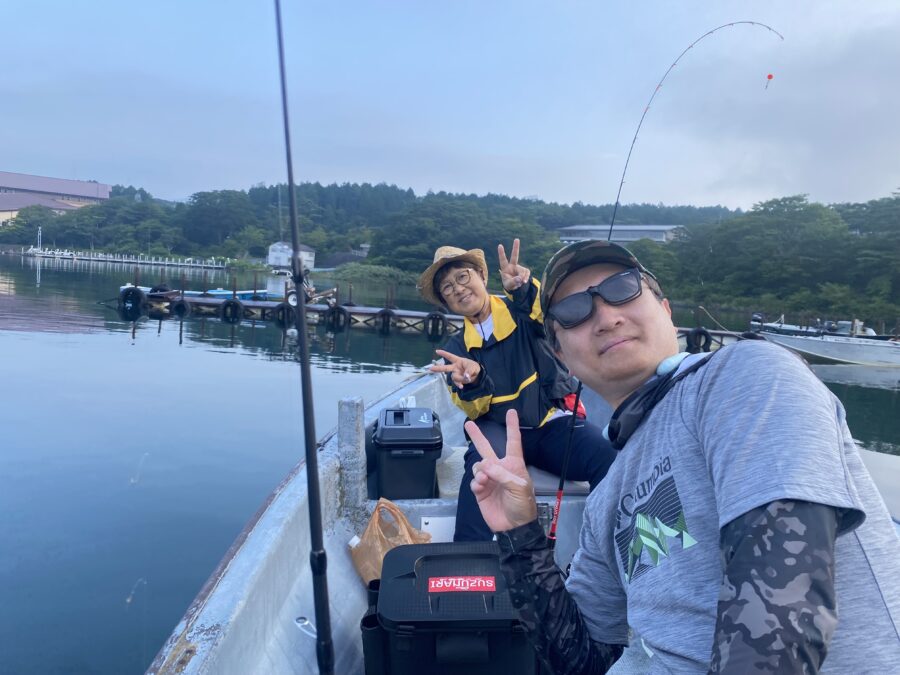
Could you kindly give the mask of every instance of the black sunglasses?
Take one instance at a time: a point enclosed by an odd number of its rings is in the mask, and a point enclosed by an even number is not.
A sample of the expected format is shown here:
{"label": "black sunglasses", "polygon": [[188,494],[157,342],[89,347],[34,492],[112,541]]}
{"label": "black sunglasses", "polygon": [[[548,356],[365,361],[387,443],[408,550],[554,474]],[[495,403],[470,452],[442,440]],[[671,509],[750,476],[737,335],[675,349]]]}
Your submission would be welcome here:
{"label": "black sunglasses", "polygon": [[597,285],[590,287],[584,291],[567,296],[552,306],[547,314],[564,329],[568,329],[576,327],[591,317],[594,311],[594,296],[599,296],[606,304],[616,306],[625,304],[639,297],[642,292],[642,273],[636,268],[630,268],[622,272],[610,276]]}

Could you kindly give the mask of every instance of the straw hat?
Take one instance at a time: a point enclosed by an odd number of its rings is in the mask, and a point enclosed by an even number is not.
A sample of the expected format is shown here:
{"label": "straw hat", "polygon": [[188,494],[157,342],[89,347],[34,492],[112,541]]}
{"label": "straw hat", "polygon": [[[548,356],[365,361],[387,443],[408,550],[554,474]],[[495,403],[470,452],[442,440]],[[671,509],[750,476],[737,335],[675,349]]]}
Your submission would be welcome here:
{"label": "straw hat", "polygon": [[477,249],[466,250],[450,246],[442,246],[435,251],[433,263],[420,276],[417,285],[420,294],[428,301],[436,305],[442,305],[443,301],[435,291],[433,286],[434,278],[441,268],[448,264],[455,262],[465,262],[482,271],[484,278],[487,279],[488,269],[483,250]]}

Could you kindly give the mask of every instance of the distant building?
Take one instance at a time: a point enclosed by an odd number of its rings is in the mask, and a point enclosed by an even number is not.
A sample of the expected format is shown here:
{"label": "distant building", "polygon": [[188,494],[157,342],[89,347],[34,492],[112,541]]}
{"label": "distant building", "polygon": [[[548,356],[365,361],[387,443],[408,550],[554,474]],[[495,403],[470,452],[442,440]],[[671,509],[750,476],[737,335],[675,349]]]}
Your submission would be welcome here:
{"label": "distant building", "polygon": [[[611,241],[621,244],[625,244],[643,239],[648,239],[660,243],[667,243],[673,239],[676,231],[680,226],[676,225],[630,225],[616,224],[613,228]],[[561,242],[565,244],[588,240],[607,240],[609,232],[609,224],[590,225],[586,224],[566,227],[558,229]]]}
{"label": "distant building", "polygon": [[357,262],[368,257],[371,244],[364,243],[357,249],[346,251],[327,254],[319,260],[319,269],[328,270],[338,267],[344,264]]}
{"label": "distant building", "polygon": [[[293,250],[291,244],[284,242],[277,242],[269,246],[267,264],[276,268],[290,268],[292,264],[292,260]],[[305,245],[301,244],[299,250],[301,262],[304,269],[313,269],[315,266],[315,250]]]}
{"label": "distant building", "polygon": [[60,214],[86,205],[99,203],[109,198],[111,186],[91,181],[84,181],[37,176],[0,171],[0,224],[14,218],[21,209],[31,206],[44,206]]}

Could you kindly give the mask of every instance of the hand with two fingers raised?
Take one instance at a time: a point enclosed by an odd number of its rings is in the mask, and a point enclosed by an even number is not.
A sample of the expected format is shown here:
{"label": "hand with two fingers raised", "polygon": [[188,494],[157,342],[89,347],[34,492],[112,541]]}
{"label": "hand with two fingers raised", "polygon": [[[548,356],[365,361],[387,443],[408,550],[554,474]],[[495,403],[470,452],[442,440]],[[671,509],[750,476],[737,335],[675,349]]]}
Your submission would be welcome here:
{"label": "hand with two fingers raised", "polygon": [[533,521],[537,518],[537,509],[533,486],[524,462],[518,416],[515,410],[509,410],[506,416],[507,440],[505,457],[499,459],[488,441],[474,422],[467,422],[465,428],[482,459],[473,466],[474,476],[471,487],[486,523],[495,532],[506,531]]}
{"label": "hand with two fingers raised", "polygon": [[448,363],[444,364],[435,364],[430,367],[431,372],[450,374],[450,377],[455,386],[460,389],[469,384],[476,382],[481,371],[481,366],[477,361],[453,354],[444,350],[436,350],[436,354],[444,359]]}
{"label": "hand with two fingers raised", "polygon": [[514,291],[519,288],[529,280],[531,273],[529,269],[519,264],[520,239],[516,238],[513,243],[510,255],[508,259],[506,255],[504,246],[502,244],[498,245],[498,254],[500,269],[501,281],[504,289],[509,292]]}

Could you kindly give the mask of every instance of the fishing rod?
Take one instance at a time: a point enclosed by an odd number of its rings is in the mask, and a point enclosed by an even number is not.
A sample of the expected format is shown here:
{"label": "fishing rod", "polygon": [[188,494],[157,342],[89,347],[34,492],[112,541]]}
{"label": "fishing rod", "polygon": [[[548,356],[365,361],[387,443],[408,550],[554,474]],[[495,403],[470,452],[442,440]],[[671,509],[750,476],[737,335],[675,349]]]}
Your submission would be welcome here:
{"label": "fishing rod", "polygon": [[564,490],[564,485],[571,453],[572,445],[578,414],[578,407],[579,407],[583,384],[579,381],[578,386],[576,390],[571,422],[570,422],[568,438],[559,480],[555,506],[552,520],[548,537],[551,550],[555,548],[556,542],[556,533]]}
{"label": "fishing rod", "polygon": [[[611,240],[612,233],[617,211],[620,203],[620,198],[631,156],[642,125],[652,103],[667,77],[676,66],[683,56],[697,44],[708,37],[723,29],[740,25],[749,25],[763,28],[775,34],[783,41],[785,37],[769,25],[755,21],[737,21],[721,25],[707,32],[692,42],[683,50],[669,67],[656,86],[642,113],[631,143],[626,159],[618,189],[608,234],[607,241]],[[771,73],[767,80],[766,87],[768,87],[768,81],[772,79]]]}
{"label": "fishing rod", "polygon": [[289,198],[289,215],[293,250],[292,259],[292,275],[298,298],[295,326],[298,334],[298,348],[300,359],[303,417],[311,547],[310,562],[313,577],[314,607],[316,622],[316,650],[319,675],[332,675],[334,666],[334,650],[332,641],[327,580],[327,557],[324,549],[317,459],[318,445],[315,430],[315,426],[306,320],[305,298],[300,297],[299,292],[303,287],[303,268],[300,256],[300,237],[293,175],[282,23],[280,0],[275,0],[278,50]]}

